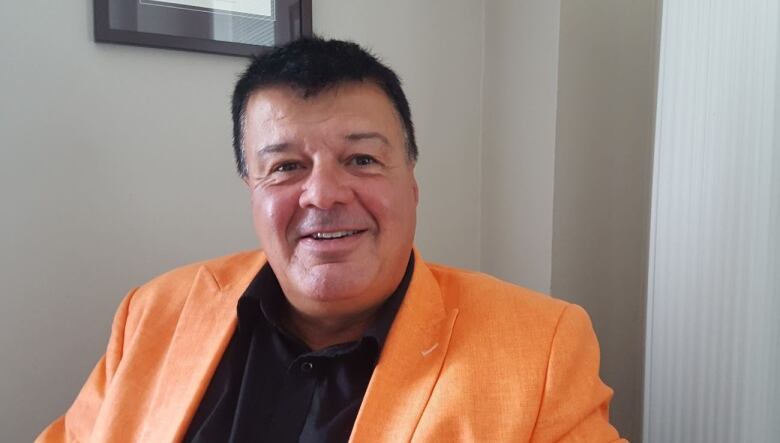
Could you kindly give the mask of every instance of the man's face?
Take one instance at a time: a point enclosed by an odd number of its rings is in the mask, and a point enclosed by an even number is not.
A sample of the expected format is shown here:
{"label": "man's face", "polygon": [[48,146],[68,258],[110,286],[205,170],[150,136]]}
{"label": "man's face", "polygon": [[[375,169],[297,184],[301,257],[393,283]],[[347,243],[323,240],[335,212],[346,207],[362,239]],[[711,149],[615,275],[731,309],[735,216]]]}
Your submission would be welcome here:
{"label": "man's face", "polygon": [[299,91],[286,87],[269,87],[256,92],[248,100],[244,130],[244,148],[248,173],[246,182],[250,189],[255,230],[286,296],[295,309],[306,316],[335,318],[359,315],[377,307],[395,288],[400,281],[407,265],[415,231],[418,190],[413,172],[414,164],[408,159],[401,122],[390,101],[380,88],[371,83],[348,83],[304,99]]}

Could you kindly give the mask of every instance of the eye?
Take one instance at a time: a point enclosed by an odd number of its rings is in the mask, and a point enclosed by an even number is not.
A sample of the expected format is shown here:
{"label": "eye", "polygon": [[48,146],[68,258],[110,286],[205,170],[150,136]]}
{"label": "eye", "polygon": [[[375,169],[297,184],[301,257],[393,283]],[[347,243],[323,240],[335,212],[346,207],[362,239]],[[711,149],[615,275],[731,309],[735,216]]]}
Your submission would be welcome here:
{"label": "eye", "polygon": [[368,155],[354,155],[350,160],[350,162],[357,166],[369,166],[378,162],[372,157]]}
{"label": "eye", "polygon": [[284,173],[287,172],[291,172],[300,169],[300,164],[295,162],[285,162],[275,166],[272,170],[272,172],[280,172]]}

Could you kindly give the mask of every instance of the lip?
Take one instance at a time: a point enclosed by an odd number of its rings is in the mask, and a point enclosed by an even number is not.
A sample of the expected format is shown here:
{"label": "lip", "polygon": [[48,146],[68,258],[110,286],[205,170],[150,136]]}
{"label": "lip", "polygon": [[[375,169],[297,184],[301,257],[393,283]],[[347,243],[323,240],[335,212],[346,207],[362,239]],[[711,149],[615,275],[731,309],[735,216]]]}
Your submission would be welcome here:
{"label": "lip", "polygon": [[358,235],[363,233],[368,229],[360,228],[328,228],[324,229],[313,229],[307,230],[300,234],[299,241],[307,238],[312,239],[312,235],[319,233],[323,233],[327,234],[341,232],[350,232],[357,231]]}
{"label": "lip", "polygon": [[[347,229],[338,229],[334,230],[329,230],[315,231],[308,235],[301,237],[298,242],[298,246],[310,251],[318,254],[339,255],[352,252],[367,234],[367,230]],[[316,240],[310,236],[316,232],[339,232],[341,231],[358,231],[355,234],[345,237],[334,239],[330,239]]]}

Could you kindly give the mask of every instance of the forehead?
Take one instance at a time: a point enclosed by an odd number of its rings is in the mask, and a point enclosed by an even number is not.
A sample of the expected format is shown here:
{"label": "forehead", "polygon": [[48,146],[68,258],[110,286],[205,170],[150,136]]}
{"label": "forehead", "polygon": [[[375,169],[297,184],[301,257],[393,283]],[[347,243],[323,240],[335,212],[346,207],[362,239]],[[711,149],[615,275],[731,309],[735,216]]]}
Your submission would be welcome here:
{"label": "forehead", "polygon": [[391,101],[380,87],[372,83],[362,82],[358,83],[347,83],[326,89],[315,95],[304,97],[302,90],[286,86],[267,87],[254,92],[250,97],[247,103],[245,118],[246,137],[268,135],[280,130],[291,131],[326,130],[367,130],[380,131],[390,138],[402,135],[400,119]]}

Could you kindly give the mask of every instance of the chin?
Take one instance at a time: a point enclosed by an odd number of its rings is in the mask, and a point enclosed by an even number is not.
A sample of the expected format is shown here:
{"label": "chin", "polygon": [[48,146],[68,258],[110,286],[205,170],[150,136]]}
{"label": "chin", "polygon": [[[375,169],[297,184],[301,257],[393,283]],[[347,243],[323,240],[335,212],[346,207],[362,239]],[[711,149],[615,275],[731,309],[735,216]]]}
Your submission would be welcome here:
{"label": "chin", "polygon": [[369,285],[363,282],[355,281],[346,281],[337,277],[335,278],[328,278],[318,281],[314,284],[310,285],[307,292],[312,298],[323,302],[345,300],[357,297],[366,296],[370,290]]}
{"label": "chin", "polygon": [[371,284],[377,280],[371,277],[376,274],[366,269],[354,269],[354,266],[345,266],[341,264],[324,264],[308,269],[301,275],[299,289],[311,299],[323,302],[348,300],[352,298],[371,296]]}

